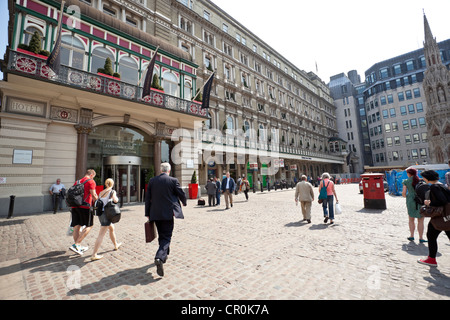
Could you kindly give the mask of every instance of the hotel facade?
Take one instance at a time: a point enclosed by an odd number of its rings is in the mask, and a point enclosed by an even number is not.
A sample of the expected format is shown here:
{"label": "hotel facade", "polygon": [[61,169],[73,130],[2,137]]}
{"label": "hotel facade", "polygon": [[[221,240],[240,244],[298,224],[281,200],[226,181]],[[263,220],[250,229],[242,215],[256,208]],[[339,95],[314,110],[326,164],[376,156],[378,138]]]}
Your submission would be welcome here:
{"label": "hotel facade", "polygon": [[[61,0],[9,0],[8,48],[2,64],[4,79],[0,84],[1,105],[0,120],[0,215],[6,215],[11,195],[16,195],[15,212],[23,214],[50,210],[51,202],[48,189],[59,177],[67,188],[89,168],[96,169],[98,186],[108,177],[113,178],[126,203],[142,202],[146,181],[158,171],[160,162],[172,163],[174,176],[178,178],[186,192],[194,171],[201,187],[211,175],[222,177],[225,171],[230,171],[235,178],[245,174],[253,181],[260,179],[265,186],[277,180],[295,181],[302,173],[315,177],[325,171],[336,173],[346,171],[346,144],[337,139],[335,108],[328,88],[316,75],[299,69],[210,1],[126,0],[66,0],[62,20],[61,70],[56,76],[45,64],[45,51],[51,51],[56,40]],[[148,64],[158,48],[154,73],[159,87],[143,98],[142,89]],[[209,109],[202,109],[197,93],[214,73]],[[42,48],[38,53],[29,51],[38,34]],[[105,74],[107,58],[111,63],[114,75]]]}

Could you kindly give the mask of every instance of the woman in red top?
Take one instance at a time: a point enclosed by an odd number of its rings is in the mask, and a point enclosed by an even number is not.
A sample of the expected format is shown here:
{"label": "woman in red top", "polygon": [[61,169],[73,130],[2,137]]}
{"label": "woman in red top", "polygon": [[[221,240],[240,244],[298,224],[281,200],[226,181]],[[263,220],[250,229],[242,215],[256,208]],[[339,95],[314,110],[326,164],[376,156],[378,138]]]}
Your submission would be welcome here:
{"label": "woman in red top", "polygon": [[325,187],[327,190],[327,199],[324,199],[323,204],[322,202],[323,211],[325,219],[324,218],[324,223],[327,223],[328,219],[330,219],[330,224],[334,224],[334,206],[333,201],[335,196],[336,198],[336,203],[338,203],[337,195],[336,195],[334,183],[330,180],[330,175],[327,173],[323,173],[322,176],[322,180],[319,185],[319,194],[322,187]]}

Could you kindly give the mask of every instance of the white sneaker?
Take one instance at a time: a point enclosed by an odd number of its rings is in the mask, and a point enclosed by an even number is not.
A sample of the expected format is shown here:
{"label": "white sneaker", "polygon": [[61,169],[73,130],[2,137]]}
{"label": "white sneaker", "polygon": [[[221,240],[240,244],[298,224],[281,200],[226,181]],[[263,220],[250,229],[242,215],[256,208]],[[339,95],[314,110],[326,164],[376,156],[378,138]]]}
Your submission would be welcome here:
{"label": "white sneaker", "polygon": [[73,245],[69,247],[69,249],[78,254],[81,255],[83,254],[83,251],[80,250],[80,246],[78,246],[74,244]]}
{"label": "white sneaker", "polygon": [[79,249],[82,253],[86,252],[89,248],[88,246],[82,246],[80,245]]}

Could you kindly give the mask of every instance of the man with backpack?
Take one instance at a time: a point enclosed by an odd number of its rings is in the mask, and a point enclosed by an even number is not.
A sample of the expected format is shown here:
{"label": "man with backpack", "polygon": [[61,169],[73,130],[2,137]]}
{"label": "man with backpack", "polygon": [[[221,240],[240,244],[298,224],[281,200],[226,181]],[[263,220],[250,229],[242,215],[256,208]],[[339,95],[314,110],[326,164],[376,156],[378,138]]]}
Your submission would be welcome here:
{"label": "man with backpack", "polygon": [[[92,204],[98,199],[98,195],[96,193],[96,184],[94,180],[96,173],[93,169],[89,169],[83,178],[75,182],[75,183],[67,192],[67,196],[66,201],[68,206],[71,207],[71,214],[72,216],[71,227],[73,227],[73,234],[74,244],[68,248],[81,256],[89,247],[82,247],[81,243],[91,230],[93,226],[93,217],[94,215],[91,209]],[[80,230],[82,226],[86,227],[81,231]]]}

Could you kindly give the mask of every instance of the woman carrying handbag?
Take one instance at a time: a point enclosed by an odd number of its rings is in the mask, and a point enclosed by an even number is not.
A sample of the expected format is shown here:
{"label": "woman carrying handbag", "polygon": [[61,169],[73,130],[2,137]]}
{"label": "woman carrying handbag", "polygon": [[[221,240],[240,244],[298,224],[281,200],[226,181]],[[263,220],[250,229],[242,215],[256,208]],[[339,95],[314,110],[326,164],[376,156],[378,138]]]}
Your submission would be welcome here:
{"label": "woman carrying handbag", "polygon": [[95,261],[101,259],[103,256],[97,254],[107,230],[109,230],[110,238],[114,246],[114,250],[118,250],[122,243],[117,243],[114,224],[109,220],[103,210],[105,206],[110,200],[117,204],[119,200],[117,196],[116,191],[112,189],[114,185],[114,181],[109,177],[105,182],[106,189],[100,192],[98,201],[101,201],[103,204],[98,207],[102,207],[97,214],[99,218],[101,225],[98,237],[95,244],[93,253],[90,260]]}
{"label": "woman carrying handbag", "polygon": [[[334,182],[332,182],[328,173],[322,173],[322,180],[319,184],[319,199],[324,201],[322,203],[324,218],[324,223],[327,223],[328,220],[330,220],[330,224],[334,224],[334,196],[336,199],[337,204],[338,202],[337,195],[336,195]],[[326,192],[327,195],[325,199],[321,199],[322,197],[320,196],[322,188],[323,189],[322,193]]]}
{"label": "woman carrying handbag", "polygon": [[432,170],[422,171],[421,174],[425,182],[430,184],[429,196],[424,201],[425,206],[421,207],[421,214],[431,217],[428,227],[427,233],[429,253],[427,258],[418,260],[419,263],[434,267],[437,267],[436,256],[438,249],[437,239],[441,232],[444,231],[450,240],[450,213],[449,211],[450,191],[441,184],[439,182],[439,177],[438,173]]}

